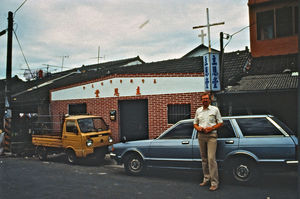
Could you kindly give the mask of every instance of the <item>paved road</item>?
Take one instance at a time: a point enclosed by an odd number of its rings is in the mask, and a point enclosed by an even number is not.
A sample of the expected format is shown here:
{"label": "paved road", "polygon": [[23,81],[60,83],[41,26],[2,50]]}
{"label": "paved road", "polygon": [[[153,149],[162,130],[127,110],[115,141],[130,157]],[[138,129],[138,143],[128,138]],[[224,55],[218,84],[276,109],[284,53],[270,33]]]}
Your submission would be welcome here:
{"label": "paved road", "polygon": [[175,199],[191,199],[195,198],[212,199],[266,199],[268,196],[271,199],[293,199],[297,197],[297,179],[296,172],[289,172],[281,174],[264,175],[256,185],[236,185],[221,176],[221,180],[220,189],[215,192],[210,192],[207,187],[203,188],[198,186],[201,176],[198,172],[192,172],[168,170],[151,170],[144,175],[139,177],[127,176],[122,167],[112,164],[112,160],[107,160],[101,165],[94,165],[90,163],[82,163],[78,165],[70,165],[65,163],[62,156],[52,158],[46,162],[42,162],[35,158],[0,158],[0,199],[33,199],[37,198],[42,199],[71,199],[92,198],[111,199],[154,198],[159,199],[161,198],[166,199],[170,198]]}

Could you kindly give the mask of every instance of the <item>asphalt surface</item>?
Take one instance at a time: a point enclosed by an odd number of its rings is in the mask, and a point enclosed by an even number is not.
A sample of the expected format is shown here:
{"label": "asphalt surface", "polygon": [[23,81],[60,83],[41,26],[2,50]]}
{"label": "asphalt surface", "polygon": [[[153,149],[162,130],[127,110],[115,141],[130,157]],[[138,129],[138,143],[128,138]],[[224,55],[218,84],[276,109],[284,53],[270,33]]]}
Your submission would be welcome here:
{"label": "asphalt surface", "polygon": [[260,180],[256,183],[252,185],[242,185],[236,184],[228,180],[221,174],[220,181],[220,187],[215,193],[208,190],[209,187],[199,187],[201,176],[199,172],[158,169],[152,169],[146,172],[144,176],[136,177],[126,175],[122,166],[116,165],[114,161],[107,159],[101,164],[97,165],[91,162],[81,162],[76,165],[70,165],[64,162],[64,156],[59,156],[48,159],[48,161],[41,161],[34,157],[4,157],[0,158],[0,199],[33,199],[37,198],[41,199],[64,199],[98,198],[105,199],[127,199],[138,198],[145,199],[149,198],[165,199],[169,198],[188,199],[198,198],[211,199],[217,198],[224,199],[292,199],[297,198],[297,173],[293,171],[282,173],[271,173],[262,175]]}

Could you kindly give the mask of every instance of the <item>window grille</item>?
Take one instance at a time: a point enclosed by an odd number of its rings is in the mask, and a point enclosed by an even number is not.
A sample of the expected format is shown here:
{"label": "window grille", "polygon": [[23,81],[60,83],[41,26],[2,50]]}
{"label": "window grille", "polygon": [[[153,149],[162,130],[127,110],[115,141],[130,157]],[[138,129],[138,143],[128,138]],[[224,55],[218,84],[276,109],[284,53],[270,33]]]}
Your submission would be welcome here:
{"label": "window grille", "polygon": [[87,107],[86,103],[83,103],[79,104],[69,104],[69,115],[76,115],[83,114],[87,114]]}
{"label": "window grille", "polygon": [[169,104],[168,107],[168,124],[174,124],[179,121],[185,119],[189,119],[191,117],[190,104]]}

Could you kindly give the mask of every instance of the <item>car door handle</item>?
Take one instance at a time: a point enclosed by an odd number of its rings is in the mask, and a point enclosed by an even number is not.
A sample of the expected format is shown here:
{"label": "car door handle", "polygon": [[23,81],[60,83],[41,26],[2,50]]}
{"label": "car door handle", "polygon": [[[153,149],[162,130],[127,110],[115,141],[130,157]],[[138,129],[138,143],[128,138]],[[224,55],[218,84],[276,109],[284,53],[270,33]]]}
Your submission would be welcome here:
{"label": "car door handle", "polygon": [[189,141],[182,141],[182,144],[189,144]]}
{"label": "car door handle", "polygon": [[232,140],[226,140],[225,143],[228,144],[234,144],[234,141]]}

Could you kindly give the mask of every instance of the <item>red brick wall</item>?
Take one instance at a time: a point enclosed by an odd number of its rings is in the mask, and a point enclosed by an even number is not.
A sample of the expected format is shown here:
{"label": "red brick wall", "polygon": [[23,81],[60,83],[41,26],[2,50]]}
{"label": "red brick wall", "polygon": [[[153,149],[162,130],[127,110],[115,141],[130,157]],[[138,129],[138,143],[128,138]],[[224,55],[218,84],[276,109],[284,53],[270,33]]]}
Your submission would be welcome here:
{"label": "red brick wall", "polygon": [[59,115],[68,114],[68,104],[75,103],[87,103],[87,112],[90,114],[98,115],[102,116],[109,125],[112,131],[113,137],[116,142],[120,141],[119,140],[119,118],[115,121],[110,121],[109,116],[109,110],[117,110],[117,115],[119,115],[118,104],[118,100],[129,100],[148,99],[148,116],[149,138],[153,138],[161,134],[165,130],[173,124],[168,124],[167,111],[167,104],[191,104],[191,116],[193,119],[196,109],[201,105],[200,100],[200,93],[184,93],[182,94],[177,94],[155,95],[142,96],[124,97],[115,97],[109,98],[89,99],[73,100],[57,101],[51,101],[51,114],[55,116],[54,119],[57,123],[60,120]]}

